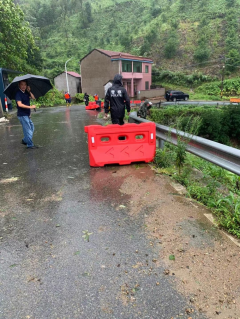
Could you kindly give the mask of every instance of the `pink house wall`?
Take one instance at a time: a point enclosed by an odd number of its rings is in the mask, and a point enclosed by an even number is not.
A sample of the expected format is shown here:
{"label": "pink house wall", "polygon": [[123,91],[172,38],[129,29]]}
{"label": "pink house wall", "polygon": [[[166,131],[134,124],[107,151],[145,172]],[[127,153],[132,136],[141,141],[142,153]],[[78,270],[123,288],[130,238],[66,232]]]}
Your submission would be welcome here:
{"label": "pink house wall", "polygon": [[[131,82],[131,96],[132,98],[135,94],[134,89],[134,81],[137,85],[137,91],[140,91],[145,90],[145,83],[148,82],[149,82],[149,90],[152,83],[152,78],[151,74],[152,68],[152,64],[150,63],[144,63],[143,61],[142,66],[142,73],[136,72],[121,72],[121,76],[122,75],[125,88],[127,89],[127,82]],[[145,73],[145,66],[148,66],[148,73]],[[133,65],[132,68],[133,70]]]}
{"label": "pink house wall", "polygon": [[[145,90],[145,82],[149,81],[149,90],[152,83],[152,64],[148,63],[143,63],[142,65],[142,69],[144,73],[143,72],[143,77],[140,90]],[[148,66],[149,68],[148,73],[145,73],[145,66]]]}

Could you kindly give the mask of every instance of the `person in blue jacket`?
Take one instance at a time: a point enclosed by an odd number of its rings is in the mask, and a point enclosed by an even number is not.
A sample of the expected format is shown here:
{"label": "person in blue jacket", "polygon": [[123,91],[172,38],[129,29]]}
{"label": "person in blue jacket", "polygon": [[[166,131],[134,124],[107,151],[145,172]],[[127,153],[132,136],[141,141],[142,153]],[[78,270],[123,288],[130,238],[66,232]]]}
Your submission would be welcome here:
{"label": "person in blue jacket", "polygon": [[19,84],[19,88],[16,94],[15,98],[17,105],[17,116],[22,126],[24,136],[21,143],[27,146],[28,149],[34,149],[39,147],[35,145],[34,144],[32,140],[32,139],[34,131],[34,125],[30,117],[31,117],[31,109],[35,109],[37,107],[34,105],[30,106],[30,98],[35,99],[34,95],[33,95],[29,86],[27,86],[27,82],[25,81],[20,81]]}

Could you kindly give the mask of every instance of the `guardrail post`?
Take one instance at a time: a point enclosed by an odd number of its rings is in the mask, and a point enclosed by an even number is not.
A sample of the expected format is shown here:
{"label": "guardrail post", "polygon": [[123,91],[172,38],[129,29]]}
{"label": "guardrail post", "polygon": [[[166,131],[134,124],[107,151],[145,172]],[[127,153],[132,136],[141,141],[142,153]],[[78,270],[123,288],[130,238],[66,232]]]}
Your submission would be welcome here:
{"label": "guardrail post", "polygon": [[164,149],[165,142],[163,141],[165,140],[159,139],[159,143],[160,141],[159,146],[160,149]]}
{"label": "guardrail post", "polygon": [[162,149],[164,149],[164,140],[161,139],[156,137],[156,147]]}
{"label": "guardrail post", "polygon": [[128,123],[136,123],[136,121],[132,118],[129,116]]}

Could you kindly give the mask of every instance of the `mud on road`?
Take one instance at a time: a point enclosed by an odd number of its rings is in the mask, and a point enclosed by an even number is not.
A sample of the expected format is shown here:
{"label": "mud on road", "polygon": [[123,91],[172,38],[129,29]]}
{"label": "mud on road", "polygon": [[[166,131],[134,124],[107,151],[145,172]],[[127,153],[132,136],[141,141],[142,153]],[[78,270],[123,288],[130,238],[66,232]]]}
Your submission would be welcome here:
{"label": "mud on road", "polygon": [[210,212],[205,208],[179,194],[173,186],[169,177],[157,174],[146,164],[134,164],[127,166],[113,166],[102,168],[90,168],[88,163],[87,138],[83,126],[97,123],[97,112],[86,112],[83,107],[75,106],[68,108],[53,108],[39,111],[32,116],[36,128],[34,139],[44,147],[30,153],[20,144],[22,132],[17,119],[12,119],[6,127],[0,126],[0,319],[61,319],[65,318],[112,319],[138,319],[205,318],[240,319],[240,280],[239,271],[240,249],[235,245],[203,215]]}
{"label": "mud on road", "polygon": [[[173,276],[177,289],[188,298],[193,307],[205,314],[210,318],[240,318],[240,278],[239,274],[240,254],[240,248],[233,243],[209,221],[204,215],[210,213],[205,207],[179,194],[173,186],[170,179],[161,175],[157,175],[147,167],[141,166],[120,169],[114,176],[126,176],[120,191],[131,196],[129,214],[136,216],[144,210],[146,232],[149,237],[149,245],[153,245],[152,239],[159,240],[159,244],[155,248],[159,255],[156,261],[156,266],[164,263],[166,268],[164,272],[167,276]],[[193,309],[189,308],[189,317],[193,316]],[[169,260],[169,256],[174,256],[174,260]]]}

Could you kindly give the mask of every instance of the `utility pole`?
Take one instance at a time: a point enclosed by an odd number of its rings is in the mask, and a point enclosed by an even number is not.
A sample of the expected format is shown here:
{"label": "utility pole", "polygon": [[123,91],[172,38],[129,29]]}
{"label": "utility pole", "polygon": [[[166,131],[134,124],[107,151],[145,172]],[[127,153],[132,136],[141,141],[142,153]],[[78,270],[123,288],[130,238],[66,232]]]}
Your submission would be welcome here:
{"label": "utility pole", "polygon": [[73,58],[71,58],[65,62],[65,69],[66,77],[67,91],[69,93],[68,77],[67,74],[67,63]]}

